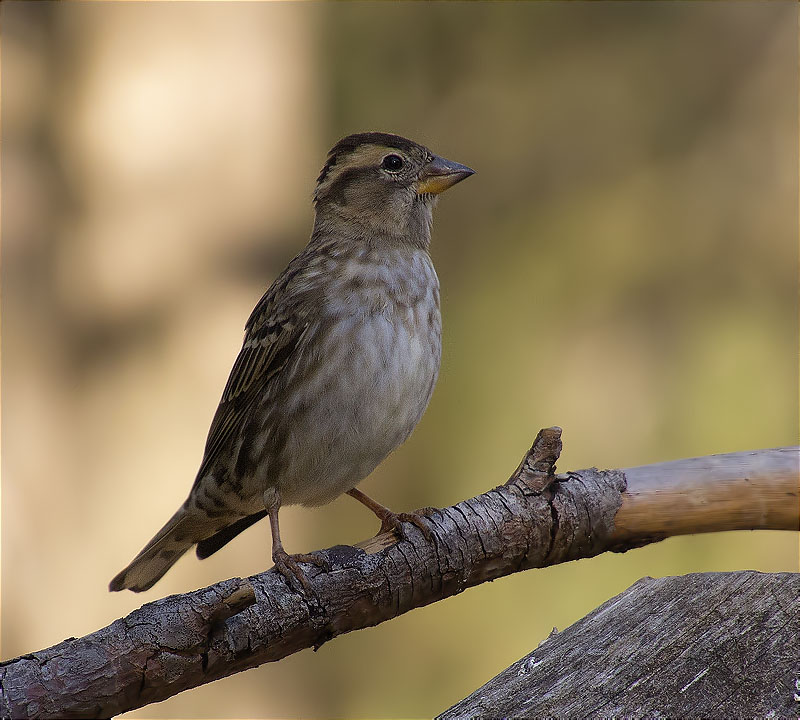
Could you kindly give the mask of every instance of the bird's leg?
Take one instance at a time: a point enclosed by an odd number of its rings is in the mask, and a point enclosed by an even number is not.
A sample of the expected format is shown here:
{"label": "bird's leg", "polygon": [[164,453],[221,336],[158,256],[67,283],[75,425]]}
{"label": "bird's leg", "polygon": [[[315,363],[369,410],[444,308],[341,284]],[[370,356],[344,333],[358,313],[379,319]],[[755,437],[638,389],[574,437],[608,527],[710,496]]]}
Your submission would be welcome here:
{"label": "bird's leg", "polygon": [[299,565],[301,562],[313,564],[319,567],[326,567],[327,563],[324,559],[311,554],[289,554],[284,550],[280,536],[278,517],[280,506],[280,497],[275,489],[270,489],[264,493],[266,508],[269,516],[272,538],[272,558],[276,568],[286,579],[290,586],[294,580],[298,581],[307,594],[313,593],[312,587],[306,575]]}
{"label": "bird's leg", "polygon": [[409,513],[395,513],[368,496],[357,488],[353,488],[346,493],[360,502],[372,511],[381,521],[381,526],[379,533],[395,531],[401,538],[406,539],[406,534],[402,526],[402,522],[408,522],[414,525],[422,532],[426,539],[430,541],[432,537],[431,529],[423,522],[423,517],[430,514],[433,508],[425,508]]}

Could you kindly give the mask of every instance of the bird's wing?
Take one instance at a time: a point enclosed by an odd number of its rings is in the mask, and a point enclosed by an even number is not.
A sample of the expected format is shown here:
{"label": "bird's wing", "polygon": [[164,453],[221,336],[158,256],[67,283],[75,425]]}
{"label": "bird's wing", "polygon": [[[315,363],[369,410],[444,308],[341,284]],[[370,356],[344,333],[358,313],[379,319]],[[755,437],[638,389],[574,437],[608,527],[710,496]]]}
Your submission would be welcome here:
{"label": "bird's wing", "polygon": [[231,446],[256,399],[263,397],[267,384],[281,371],[300,344],[308,328],[308,322],[292,312],[281,312],[275,306],[275,296],[282,294],[274,285],[262,298],[248,320],[243,346],[234,364],[210,428],[202,463],[195,482],[196,487],[220,452]]}

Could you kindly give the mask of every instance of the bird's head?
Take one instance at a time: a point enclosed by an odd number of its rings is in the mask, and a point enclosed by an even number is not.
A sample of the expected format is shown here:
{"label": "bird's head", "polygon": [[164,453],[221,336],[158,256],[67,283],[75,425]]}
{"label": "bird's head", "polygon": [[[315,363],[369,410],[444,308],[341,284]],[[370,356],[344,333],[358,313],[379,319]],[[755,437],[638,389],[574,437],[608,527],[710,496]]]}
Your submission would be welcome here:
{"label": "bird's head", "polygon": [[314,196],[318,226],[323,225],[326,231],[348,231],[381,237],[401,237],[415,244],[427,245],[430,238],[431,211],[438,194],[474,173],[472,169],[434,154],[425,147],[400,136],[386,133],[370,132],[351,135],[340,140],[329,152],[327,161],[320,174]]}

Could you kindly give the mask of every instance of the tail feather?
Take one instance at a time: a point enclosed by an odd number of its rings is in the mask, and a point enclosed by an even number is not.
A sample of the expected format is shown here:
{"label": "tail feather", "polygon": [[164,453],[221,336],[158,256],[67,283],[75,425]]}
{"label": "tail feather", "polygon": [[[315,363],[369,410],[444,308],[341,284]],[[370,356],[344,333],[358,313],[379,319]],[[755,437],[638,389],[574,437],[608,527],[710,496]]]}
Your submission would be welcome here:
{"label": "tail feather", "polygon": [[196,552],[198,559],[205,559],[217,551],[253,524],[260,520],[268,514],[266,510],[263,510],[240,519],[227,526],[213,535],[198,542]]}
{"label": "tail feather", "polygon": [[114,577],[109,584],[110,592],[129,589],[135,592],[142,592],[152,587],[172,566],[176,561],[200,539],[193,530],[194,523],[184,504],[127,567]]}

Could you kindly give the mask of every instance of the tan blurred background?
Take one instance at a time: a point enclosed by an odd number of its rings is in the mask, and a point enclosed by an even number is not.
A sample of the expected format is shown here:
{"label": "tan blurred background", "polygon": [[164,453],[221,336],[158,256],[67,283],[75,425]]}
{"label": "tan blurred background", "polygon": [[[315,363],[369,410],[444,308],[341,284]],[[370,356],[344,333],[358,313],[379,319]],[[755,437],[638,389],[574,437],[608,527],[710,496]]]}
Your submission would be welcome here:
{"label": "tan blurred background", "polygon": [[[142,595],[107,593],[107,584],[183,501],[197,469],[209,424],[254,302],[309,235],[313,184],[327,149],[345,133],[375,129],[399,132],[479,171],[439,203],[432,251],[441,279],[445,330],[442,374],[429,410],[412,439],[365,482],[364,489],[396,510],[453,503],[506,480],[540,427],[558,424],[565,430],[561,470],[634,465],[713,453],[795,444],[798,440],[797,325],[797,6],[793,3],[150,4],[2,2],[3,369],[2,658],[7,658],[93,631],[150,600],[270,566],[268,528],[262,522],[206,562],[187,555],[154,589]],[[427,717],[441,711],[535,646],[556,626],[562,629],[642,576],[739,569],[799,570],[796,535],[755,532],[672,539],[645,549],[509,577],[371,629],[143,709],[129,717]],[[376,532],[375,519],[349,498],[318,510],[288,508],[281,516],[287,547],[297,552],[360,540]]]}

